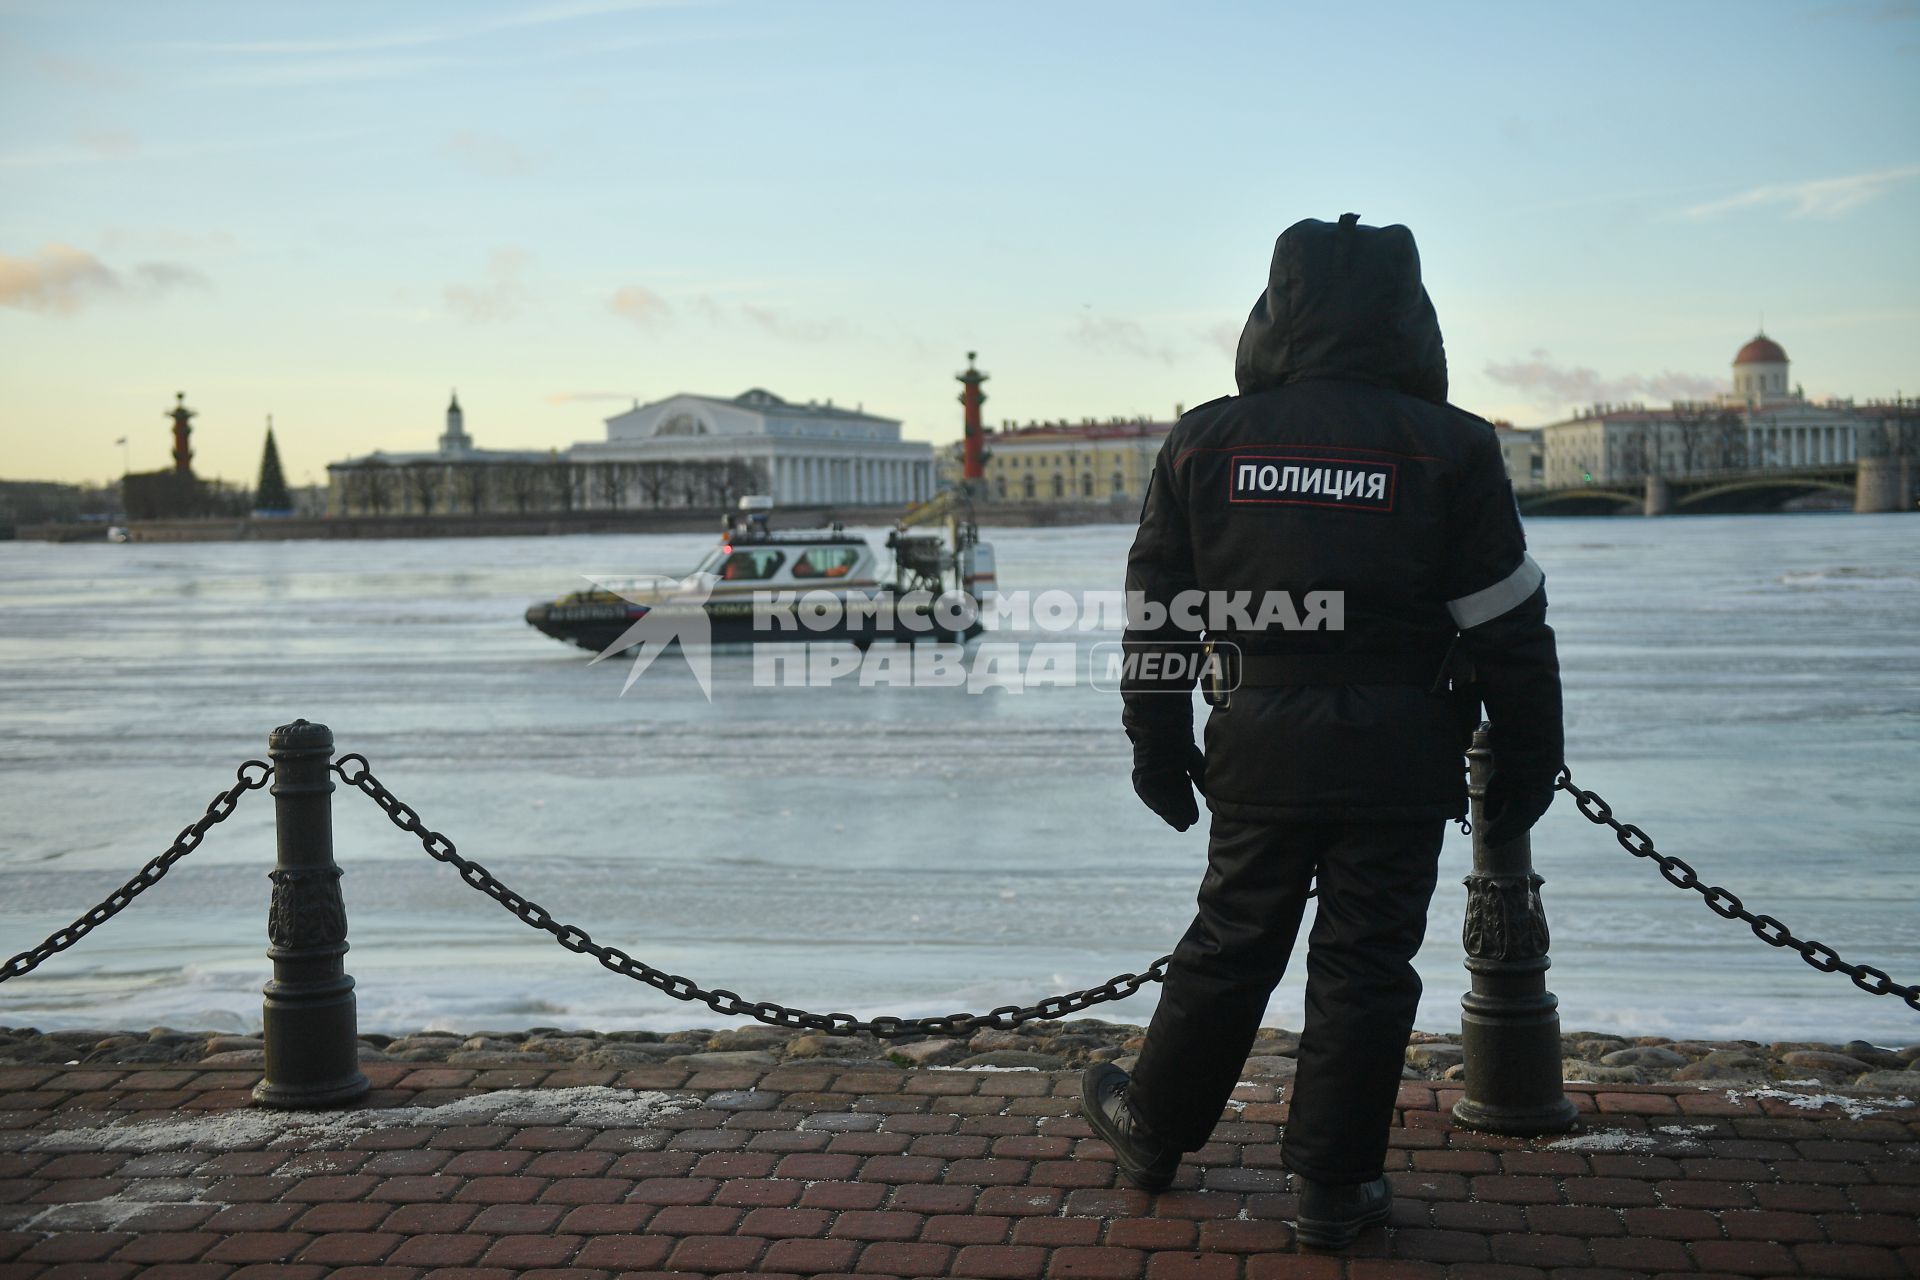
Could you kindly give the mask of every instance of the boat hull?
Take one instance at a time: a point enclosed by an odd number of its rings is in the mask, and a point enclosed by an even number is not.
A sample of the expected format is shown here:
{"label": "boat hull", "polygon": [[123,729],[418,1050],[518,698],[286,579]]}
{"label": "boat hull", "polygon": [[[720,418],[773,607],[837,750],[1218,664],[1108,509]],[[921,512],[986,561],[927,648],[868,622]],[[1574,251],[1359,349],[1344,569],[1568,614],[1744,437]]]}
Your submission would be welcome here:
{"label": "boat hull", "polygon": [[[641,618],[654,617],[664,624],[657,634],[676,636],[682,644],[734,649],[772,643],[851,643],[863,648],[874,643],[952,643],[965,641],[981,632],[981,622],[974,616],[964,628],[942,627],[931,606],[915,602],[895,602],[895,607],[877,614],[843,608],[823,625],[811,625],[816,619],[787,617],[777,626],[757,625],[751,599],[646,606],[622,600],[585,602],[557,601],[532,605],[526,610],[525,621],[546,635],[601,654],[620,642]],[[629,645],[645,638],[644,633],[629,640]],[[704,623],[694,617],[704,613]]]}

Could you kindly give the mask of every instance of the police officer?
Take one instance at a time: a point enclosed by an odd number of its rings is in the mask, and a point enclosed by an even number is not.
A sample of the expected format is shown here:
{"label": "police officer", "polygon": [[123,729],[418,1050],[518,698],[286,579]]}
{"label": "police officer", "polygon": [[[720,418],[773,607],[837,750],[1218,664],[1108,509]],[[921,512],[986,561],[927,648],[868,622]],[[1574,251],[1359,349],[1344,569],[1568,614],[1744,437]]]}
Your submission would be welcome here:
{"label": "police officer", "polygon": [[[1306,1015],[1281,1156],[1299,1194],[1298,1237],[1304,1245],[1339,1248],[1388,1216],[1392,1192],[1383,1172],[1388,1133],[1421,984],[1411,963],[1422,940],[1446,822],[1467,812],[1462,754],[1484,703],[1496,761],[1485,804],[1488,840],[1506,842],[1526,832],[1551,803],[1562,757],[1561,690],[1541,571],[1529,557],[1493,428],[1449,403],[1443,341],[1407,227],[1365,227],[1350,213],[1336,223],[1302,220],[1277,239],[1268,283],[1240,337],[1235,370],[1239,392],[1184,414],[1159,452],[1128,563],[1128,656],[1161,658],[1123,687],[1136,793],[1179,831],[1197,822],[1196,784],[1212,813],[1207,871],[1133,1075],[1101,1063],[1083,1077],[1083,1110],[1129,1180],[1152,1191],[1170,1185],[1183,1154],[1202,1147],[1222,1113],[1295,941],[1312,887],[1319,893],[1307,945]],[[1204,754],[1193,742],[1190,666],[1164,658],[1212,641]]]}

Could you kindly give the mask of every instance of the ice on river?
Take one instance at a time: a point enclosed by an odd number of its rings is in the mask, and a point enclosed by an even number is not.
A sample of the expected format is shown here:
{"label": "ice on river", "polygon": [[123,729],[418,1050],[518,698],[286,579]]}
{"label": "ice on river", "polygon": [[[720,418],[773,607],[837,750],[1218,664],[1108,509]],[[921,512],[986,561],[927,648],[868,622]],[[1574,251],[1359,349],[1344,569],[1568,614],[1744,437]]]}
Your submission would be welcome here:
{"label": "ice on river", "polygon": [[[575,588],[585,575],[686,569],[709,540],[692,535],[275,544],[0,546],[0,954],[11,954],[72,918],[167,844],[281,721],[321,720],[462,850],[555,915],[662,968],[759,998],[862,1014],[978,1010],[1101,982],[1168,951],[1186,924],[1204,860],[1203,835],[1166,829],[1131,796],[1116,696],[1083,686],[978,694],[950,688],[751,689],[748,657],[719,656],[712,704],[672,657],[619,697],[626,670],[540,636],[520,620],[525,604]],[[1566,672],[1569,756],[1578,777],[1713,881],[1853,959],[1920,981],[1920,866],[1912,857],[1920,757],[1920,523],[1901,515],[1532,520],[1532,552],[1545,569]],[[1724,1037],[1919,1040],[1920,1019],[1720,920],[1561,804],[1536,832],[1565,1026]],[[363,1028],[682,1027],[718,1021],[558,949],[424,856],[363,797],[342,790],[334,804]],[[47,1027],[256,1027],[272,839],[270,798],[260,793],[133,909],[36,973],[0,986],[0,1023]],[[1088,591],[1119,587],[1129,526],[993,531],[1003,586]],[[1422,1027],[1457,1027],[1466,840],[1450,837],[1424,955]],[[1299,965],[1276,992],[1271,1022],[1300,1025]],[[1153,987],[1109,1015],[1144,1021]],[[1080,652],[1111,634],[1077,633]]]}

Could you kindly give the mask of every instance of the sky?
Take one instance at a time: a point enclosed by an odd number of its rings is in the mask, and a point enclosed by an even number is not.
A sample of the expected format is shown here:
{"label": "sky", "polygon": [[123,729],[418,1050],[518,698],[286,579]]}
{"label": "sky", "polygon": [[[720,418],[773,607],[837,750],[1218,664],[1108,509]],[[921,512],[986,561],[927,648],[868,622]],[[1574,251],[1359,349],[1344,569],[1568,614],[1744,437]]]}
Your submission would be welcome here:
{"label": "sky", "polygon": [[1761,326],[1785,346],[1807,395],[1877,398],[1920,392],[1920,3],[1617,3],[1608,5],[970,2],[963,4],[503,0],[497,3],[120,3],[0,0],[0,479],[101,480],[168,464],[167,407],[186,391],[200,474],[252,482],[270,414],[290,482],[323,482],[327,462],[374,449],[432,449],[454,387],[480,447],[549,448],[603,437],[606,414],[681,391],[730,396],[755,386],[899,417],[909,438],[948,442],[960,434],[957,373],[977,349],[992,422],[1170,415],[1233,390],[1231,350],[1281,229],[1305,216],[1412,227],[1446,337],[1456,404],[1527,426],[1590,403],[1699,397],[1727,385],[1732,353]]}

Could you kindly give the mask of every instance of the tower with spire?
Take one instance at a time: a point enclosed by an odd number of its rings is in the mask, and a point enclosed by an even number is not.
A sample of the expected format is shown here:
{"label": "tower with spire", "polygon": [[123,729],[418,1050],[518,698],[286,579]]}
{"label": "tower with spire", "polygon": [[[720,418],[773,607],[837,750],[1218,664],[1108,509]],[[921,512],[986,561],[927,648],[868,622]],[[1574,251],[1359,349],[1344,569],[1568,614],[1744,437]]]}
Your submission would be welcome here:
{"label": "tower with spire", "polygon": [[472,450],[472,439],[465,433],[463,412],[459,403],[456,390],[452,393],[446,413],[446,429],[439,439],[439,450],[442,455],[450,457],[464,455]]}
{"label": "tower with spire", "polygon": [[970,351],[968,355],[969,364],[967,370],[955,376],[964,385],[959,400],[963,407],[963,479],[969,486],[978,488],[984,476],[982,408],[987,398],[980,387],[989,376],[976,368],[977,353]]}
{"label": "tower with spire", "polygon": [[176,392],[176,405],[166,414],[172,421],[174,473],[190,477],[192,473],[191,461],[193,454],[190,446],[191,420],[197,413],[184,405],[184,392]]}

